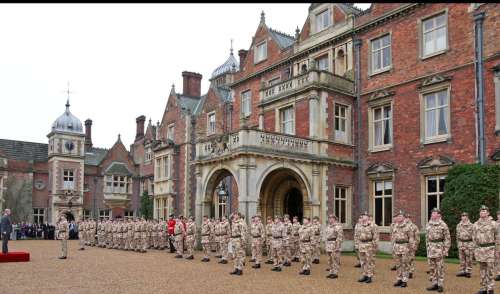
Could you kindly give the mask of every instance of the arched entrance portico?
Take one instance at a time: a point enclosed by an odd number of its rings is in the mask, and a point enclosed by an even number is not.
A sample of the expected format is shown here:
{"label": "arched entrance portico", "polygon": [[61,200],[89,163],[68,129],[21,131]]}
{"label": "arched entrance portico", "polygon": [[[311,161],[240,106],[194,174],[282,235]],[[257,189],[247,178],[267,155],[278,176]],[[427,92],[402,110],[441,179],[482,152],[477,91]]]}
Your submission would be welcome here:
{"label": "arched entrance portico", "polygon": [[301,177],[293,170],[286,168],[280,168],[273,171],[267,175],[262,184],[260,192],[259,203],[258,209],[263,217],[289,214],[291,218],[295,216],[299,217],[300,222],[303,216],[311,216],[311,211],[308,193],[307,189]]}
{"label": "arched entrance portico", "polygon": [[206,185],[204,198],[203,201],[203,215],[208,215],[209,217],[220,218],[224,216],[228,217],[233,211],[233,207],[237,207],[238,195],[238,188],[236,180],[231,172],[227,169],[222,168],[214,172],[209,179]]}

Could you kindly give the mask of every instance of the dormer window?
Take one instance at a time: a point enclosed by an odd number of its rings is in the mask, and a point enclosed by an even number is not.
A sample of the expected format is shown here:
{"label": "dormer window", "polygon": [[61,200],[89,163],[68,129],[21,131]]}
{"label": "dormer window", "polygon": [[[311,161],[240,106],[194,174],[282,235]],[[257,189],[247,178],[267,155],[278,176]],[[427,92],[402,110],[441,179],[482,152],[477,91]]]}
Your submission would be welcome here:
{"label": "dormer window", "polygon": [[129,183],[130,185],[129,179],[128,177],[119,175],[107,175],[105,181],[106,179],[106,184],[105,191],[106,193],[110,193],[127,194],[129,189]]}
{"label": "dormer window", "polygon": [[145,162],[150,162],[152,159],[152,151],[150,147],[149,146],[146,150],[145,157]]}
{"label": "dormer window", "polygon": [[215,112],[212,112],[208,114],[207,119],[207,134],[210,135],[215,133],[216,129],[216,121]]}
{"label": "dormer window", "polygon": [[267,42],[265,41],[261,43],[256,45],[255,47],[254,54],[254,63],[258,63],[266,59],[267,59]]}
{"label": "dormer window", "polygon": [[316,22],[315,21],[316,27],[316,32],[318,32],[322,31],[330,26],[331,26],[331,18],[330,9],[327,9],[323,11],[316,14],[315,16]]}
{"label": "dormer window", "polygon": [[168,127],[167,134],[167,139],[172,140],[173,142],[174,138],[174,124],[170,124]]}

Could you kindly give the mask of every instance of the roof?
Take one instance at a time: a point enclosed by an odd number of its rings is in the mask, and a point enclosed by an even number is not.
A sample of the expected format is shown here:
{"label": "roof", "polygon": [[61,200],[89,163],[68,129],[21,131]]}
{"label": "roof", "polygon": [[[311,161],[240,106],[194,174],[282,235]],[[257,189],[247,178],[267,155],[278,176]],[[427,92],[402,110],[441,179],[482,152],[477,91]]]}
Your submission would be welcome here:
{"label": "roof", "polygon": [[[347,14],[352,13],[355,15],[361,14],[365,11],[354,6],[354,3],[333,3],[336,5],[340,8]],[[312,3],[309,8],[309,12],[310,11],[314,9],[324,3]]]}
{"label": "roof", "polygon": [[39,162],[43,162],[48,160],[48,144],[42,143],[29,142],[13,140],[4,139],[0,139],[0,153],[4,154],[7,159],[28,161],[31,160]]}
{"label": "roof", "polygon": [[112,162],[108,168],[106,169],[104,173],[106,174],[119,175],[130,175],[132,174],[127,167],[128,166],[124,163],[120,162]]}
{"label": "roof", "polygon": [[83,134],[83,127],[81,121],[75,116],[71,113],[69,109],[70,108],[69,99],[66,104],[66,109],[64,113],[56,119],[52,125],[52,131],[58,131],[70,133]]}
{"label": "roof", "polygon": [[278,31],[271,28],[269,28],[269,33],[273,39],[278,45],[281,49],[287,48],[291,46],[292,46],[295,41],[294,37]]}
{"label": "roof", "polygon": [[99,165],[106,155],[108,150],[103,148],[99,148],[93,147],[91,149],[86,151],[85,156],[84,163],[87,165],[91,165],[95,166]]}
{"label": "roof", "polygon": [[202,111],[204,103],[205,103],[207,95],[202,95],[198,103],[194,109],[193,112],[194,115],[196,115],[200,113]]}
{"label": "roof", "polygon": [[179,102],[181,110],[185,111],[188,110],[192,113],[198,104],[200,99],[200,97],[189,96],[185,95],[177,94],[177,98]]}
{"label": "roof", "polygon": [[230,55],[226,61],[221,65],[214,70],[211,77],[212,79],[222,75],[229,72],[236,71],[239,67],[239,63],[234,56],[234,55],[231,48],[231,52]]}
{"label": "roof", "polygon": [[230,88],[223,86],[219,86],[215,87],[216,92],[221,99],[221,102],[230,102],[232,101],[231,90]]}

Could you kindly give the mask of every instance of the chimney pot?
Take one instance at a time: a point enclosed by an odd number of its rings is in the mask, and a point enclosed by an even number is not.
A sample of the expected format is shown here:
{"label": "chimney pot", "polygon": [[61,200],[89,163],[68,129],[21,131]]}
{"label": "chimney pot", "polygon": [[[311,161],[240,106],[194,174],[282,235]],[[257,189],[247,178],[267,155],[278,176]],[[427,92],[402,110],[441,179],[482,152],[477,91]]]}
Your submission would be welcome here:
{"label": "chimney pot", "polygon": [[135,139],[136,141],[144,137],[144,125],[145,119],[146,119],[144,115],[142,115],[136,118],[136,135]]}
{"label": "chimney pot", "polygon": [[247,50],[242,49],[238,51],[239,58],[240,72],[243,68],[244,60],[245,60],[248,53],[248,50]]}
{"label": "chimney pot", "polygon": [[92,148],[91,129],[92,125],[92,121],[91,119],[87,119],[86,121],[85,119],[85,138],[84,143],[86,151],[87,150],[91,148]]}
{"label": "chimney pot", "polygon": [[183,95],[190,96],[198,97],[201,96],[201,83],[202,75],[198,73],[186,71],[182,71],[183,83]]}

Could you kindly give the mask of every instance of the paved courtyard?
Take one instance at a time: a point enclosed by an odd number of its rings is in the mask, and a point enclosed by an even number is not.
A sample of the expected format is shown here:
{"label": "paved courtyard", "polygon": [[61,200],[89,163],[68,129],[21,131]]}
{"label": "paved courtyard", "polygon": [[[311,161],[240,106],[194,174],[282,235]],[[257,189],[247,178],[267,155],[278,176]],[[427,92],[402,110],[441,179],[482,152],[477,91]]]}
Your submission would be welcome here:
{"label": "paved courtyard", "polygon": [[[84,251],[77,251],[77,241],[69,241],[69,256],[67,260],[56,259],[59,253],[59,242],[42,240],[38,241],[9,241],[11,251],[26,250],[31,253],[31,261],[27,263],[0,263],[0,276],[3,282],[0,288],[0,293],[35,293],[39,294],[74,293],[244,293],[405,293],[432,293],[424,290],[427,285],[426,262],[418,261],[416,278],[410,281],[408,289],[393,288],[396,273],[389,270],[391,259],[376,259],[376,275],[373,284],[361,284],[356,281],[359,276],[359,269],[353,267],[355,260],[353,256],[342,256],[341,274],[337,280],[326,279],[326,260],[324,255],[319,265],[313,265],[311,276],[298,276],[299,268],[297,262],[280,273],[270,271],[270,265],[265,265],[259,270],[253,270],[247,262],[243,276],[235,276],[227,274],[232,270],[232,264],[222,265],[217,263],[215,257],[208,263],[201,263],[198,251],[194,261],[180,260],[165,251],[150,251],[144,254],[98,248],[88,248]],[[479,284],[478,269],[476,265],[471,279],[454,277],[459,265],[446,263],[445,293],[476,293]]]}

